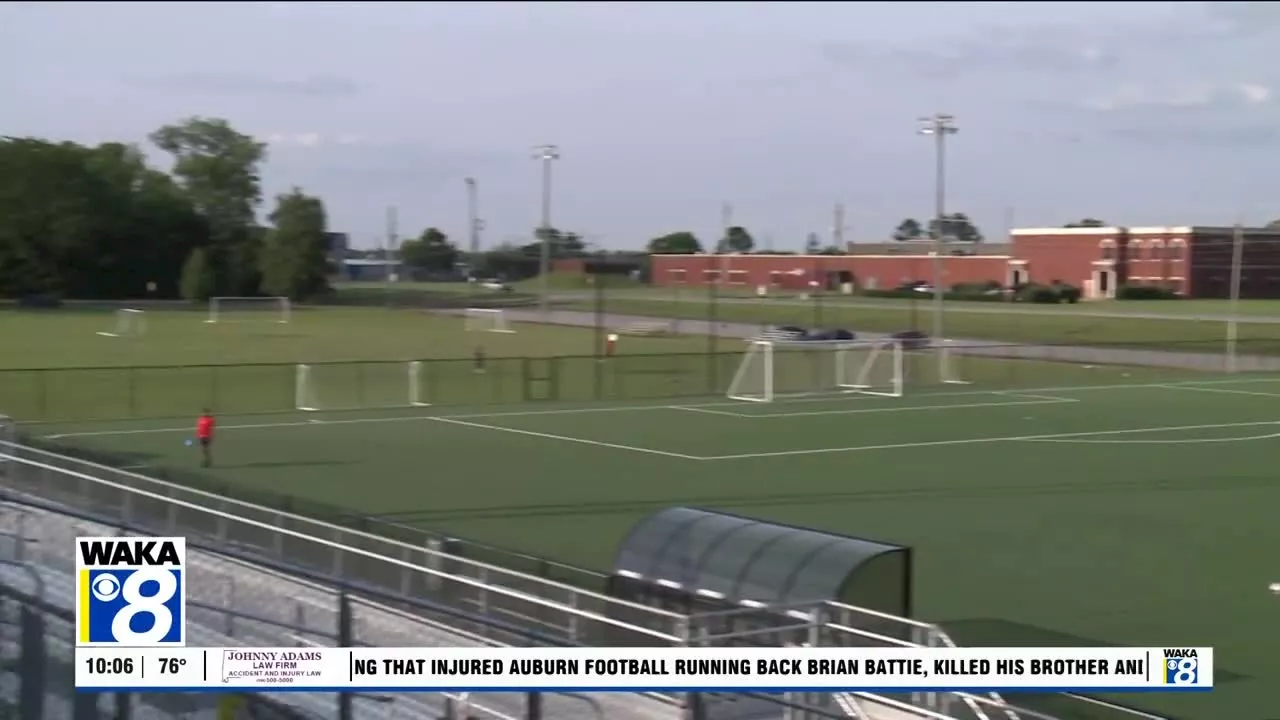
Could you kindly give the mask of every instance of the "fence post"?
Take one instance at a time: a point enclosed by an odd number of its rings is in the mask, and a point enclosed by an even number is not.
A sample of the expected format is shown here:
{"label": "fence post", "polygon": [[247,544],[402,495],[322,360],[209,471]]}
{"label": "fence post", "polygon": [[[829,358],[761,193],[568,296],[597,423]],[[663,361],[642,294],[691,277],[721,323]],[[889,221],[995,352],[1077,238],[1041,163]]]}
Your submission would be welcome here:
{"label": "fence post", "polygon": [[43,718],[47,679],[47,665],[44,621],[40,612],[24,604],[20,613],[20,650],[19,671],[20,681],[18,708],[20,718]]}
{"label": "fence post", "polygon": [[[344,588],[340,593],[338,599],[338,646],[346,648],[354,647],[354,639],[353,616],[350,597]],[[354,715],[353,702],[355,693],[349,692],[339,692],[338,715],[339,720],[353,720]]]}

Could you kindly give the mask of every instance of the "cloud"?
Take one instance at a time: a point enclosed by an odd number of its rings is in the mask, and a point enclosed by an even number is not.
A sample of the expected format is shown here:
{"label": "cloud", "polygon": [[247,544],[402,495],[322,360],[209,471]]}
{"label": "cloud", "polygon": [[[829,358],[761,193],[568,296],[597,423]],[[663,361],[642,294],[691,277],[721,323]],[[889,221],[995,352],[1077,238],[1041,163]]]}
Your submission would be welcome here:
{"label": "cloud", "polygon": [[143,79],[141,84],[201,92],[229,94],[273,95],[291,97],[325,98],[346,97],[360,93],[360,87],[349,79],[328,75],[315,75],[302,78],[275,78],[250,74],[226,72],[208,72],[192,71]]}
{"label": "cloud", "polygon": [[1251,149],[1274,148],[1280,145],[1280,128],[1271,123],[1189,123],[1177,123],[1133,125],[1111,128],[1105,131],[1106,135],[1129,144],[1184,149],[1195,147],[1204,147],[1218,149]]}
{"label": "cloud", "polygon": [[1170,110],[1208,108],[1240,108],[1267,105],[1273,100],[1274,93],[1267,85],[1254,82],[1239,82],[1230,84],[1190,83],[1178,86],[1142,85],[1128,84],[1108,93],[1084,101],[1085,108],[1103,112],[1138,110]]}
{"label": "cloud", "polygon": [[1083,74],[1107,70],[1120,63],[1120,56],[1099,45],[1048,42],[1033,29],[987,29],[971,37],[944,38],[936,42],[871,48],[840,43],[827,43],[819,47],[822,57],[831,62],[865,69],[872,66],[936,81],[950,81],[972,73],[1035,74]]}
{"label": "cloud", "polygon": [[297,132],[295,133],[272,133],[267,135],[266,140],[271,147],[294,148],[344,147],[368,145],[369,141],[366,137],[356,134],[326,134],[315,132]]}

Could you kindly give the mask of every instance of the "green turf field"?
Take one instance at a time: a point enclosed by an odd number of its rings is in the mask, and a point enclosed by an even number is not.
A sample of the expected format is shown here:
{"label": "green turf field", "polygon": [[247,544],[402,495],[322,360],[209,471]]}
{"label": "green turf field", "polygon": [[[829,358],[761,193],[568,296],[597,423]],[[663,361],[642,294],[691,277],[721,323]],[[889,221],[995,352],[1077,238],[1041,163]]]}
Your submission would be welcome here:
{"label": "green turf field", "polygon": [[[7,337],[30,338],[30,345],[5,344],[0,366],[94,364],[114,367],[73,381],[64,369],[39,386],[61,398],[55,406],[23,394],[31,383],[0,380],[0,410],[23,420],[25,409],[57,407],[27,432],[52,442],[110,454],[139,473],[175,469],[243,489],[273,491],[603,570],[625,532],[644,514],[675,504],[702,505],[916,547],[916,605],[919,616],[943,623],[962,644],[1191,644],[1217,647],[1218,689],[1206,695],[1118,697],[1121,702],[1192,720],[1267,717],[1280,665],[1260,643],[1280,613],[1280,601],[1266,591],[1280,577],[1271,550],[1280,541],[1280,527],[1270,515],[1280,501],[1270,462],[1280,446],[1280,377],[1201,375],[1181,371],[960,356],[951,376],[969,384],[939,384],[936,355],[907,356],[905,396],[809,395],[766,403],[731,402],[722,395],[739,357],[732,355],[629,355],[605,360],[512,360],[475,375],[468,360],[446,362],[433,385],[447,403],[419,408],[394,408],[408,358],[466,356],[478,335],[513,352],[544,356],[590,350],[595,334],[582,330],[516,325],[517,334],[466,333],[459,318],[433,318],[416,312],[299,310],[295,323],[270,327],[259,324],[207,326],[196,313],[155,313],[145,338],[106,338],[93,335],[109,314],[0,314]],[[206,370],[172,370],[169,374],[123,368],[145,358],[148,363],[278,361],[271,371],[224,367],[211,377],[243,389],[222,416],[215,468],[205,471],[184,441],[191,434],[188,407],[201,405],[210,393]],[[320,367],[399,369],[318,376],[315,387],[343,405],[370,400],[386,405],[347,412],[240,414],[293,408],[294,362]],[[774,359],[778,391],[832,389],[823,351],[783,353]],[[705,339],[636,339],[627,351],[705,348]],[[545,368],[558,365],[557,402],[532,402],[551,382]],[[322,360],[398,358],[393,363],[323,366]],[[171,414],[182,419],[119,419],[122,401],[139,417]],[[872,382],[887,388],[886,366],[875,365]],[[563,402],[605,396],[613,402]]]}

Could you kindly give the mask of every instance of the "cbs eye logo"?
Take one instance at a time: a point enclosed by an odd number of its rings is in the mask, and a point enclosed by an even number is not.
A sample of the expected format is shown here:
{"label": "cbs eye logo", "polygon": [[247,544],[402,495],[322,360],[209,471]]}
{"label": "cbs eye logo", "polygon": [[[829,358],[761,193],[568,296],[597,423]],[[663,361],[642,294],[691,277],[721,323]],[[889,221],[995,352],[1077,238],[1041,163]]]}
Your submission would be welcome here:
{"label": "cbs eye logo", "polygon": [[98,601],[109,602],[118,597],[121,591],[121,584],[113,575],[103,574],[96,579],[91,588],[91,592]]}

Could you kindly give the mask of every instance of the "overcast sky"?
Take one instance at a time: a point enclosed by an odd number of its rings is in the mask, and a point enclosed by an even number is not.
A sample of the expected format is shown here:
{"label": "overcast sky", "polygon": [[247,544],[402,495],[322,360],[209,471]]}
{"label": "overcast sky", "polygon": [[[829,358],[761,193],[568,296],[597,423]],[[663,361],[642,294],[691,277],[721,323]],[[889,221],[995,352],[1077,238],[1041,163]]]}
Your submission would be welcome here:
{"label": "overcast sky", "polygon": [[916,118],[939,110],[955,115],[960,132],[949,140],[948,209],[969,213],[992,240],[1007,226],[1059,225],[1088,215],[1124,225],[1224,224],[1280,218],[1280,64],[1273,61],[1280,32],[1280,6],[1267,3],[692,3],[54,3],[0,3],[0,134],[142,142],[155,127],[189,115],[219,116],[271,145],[263,177],[268,197],[295,184],[324,198],[332,225],[365,246],[382,234],[387,206],[398,206],[401,236],[434,224],[463,241],[466,227],[465,176],[478,178],[486,244],[522,238],[538,222],[540,169],[530,155],[535,143],[557,143],[564,157],[556,163],[553,223],[610,247],[638,246],[654,235],[687,228],[706,238],[716,234],[723,201],[732,202],[735,221],[779,249],[798,249],[808,231],[830,238],[834,203],[846,204],[846,238],[881,239],[904,217],[933,213],[933,144],[916,133]]}

